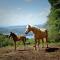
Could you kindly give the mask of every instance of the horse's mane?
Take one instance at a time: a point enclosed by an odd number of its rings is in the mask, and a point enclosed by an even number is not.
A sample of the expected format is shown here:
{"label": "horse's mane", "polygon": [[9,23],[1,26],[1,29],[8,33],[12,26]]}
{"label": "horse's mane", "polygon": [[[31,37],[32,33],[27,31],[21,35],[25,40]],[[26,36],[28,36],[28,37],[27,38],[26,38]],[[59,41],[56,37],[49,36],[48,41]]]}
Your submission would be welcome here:
{"label": "horse's mane", "polygon": [[17,37],[17,36],[14,32],[13,34],[12,32],[13,36]]}
{"label": "horse's mane", "polygon": [[39,28],[34,26],[35,27],[31,27],[34,29],[39,30]]}
{"label": "horse's mane", "polygon": [[37,30],[43,31],[47,30],[44,28],[40,28],[36,26],[31,27]]}
{"label": "horse's mane", "polygon": [[[41,31],[43,32],[47,30],[46,28],[42,28],[35,26],[31,25],[33,26],[29,25],[32,26],[30,27],[36,30]],[[25,27],[28,28],[28,25]]]}

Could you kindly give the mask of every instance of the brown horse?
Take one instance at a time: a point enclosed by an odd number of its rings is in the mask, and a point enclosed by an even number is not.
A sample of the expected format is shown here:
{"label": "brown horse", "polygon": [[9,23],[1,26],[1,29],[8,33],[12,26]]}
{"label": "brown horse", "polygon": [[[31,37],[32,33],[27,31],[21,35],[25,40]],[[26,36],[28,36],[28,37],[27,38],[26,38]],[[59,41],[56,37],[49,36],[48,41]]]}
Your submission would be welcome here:
{"label": "brown horse", "polygon": [[18,36],[14,33],[10,32],[10,34],[9,38],[12,37],[15,45],[15,51],[16,49],[16,42],[19,41],[23,41],[24,46],[25,46],[26,38],[25,36],[20,36],[18,39]]}
{"label": "brown horse", "polygon": [[28,34],[31,30],[33,32],[35,40],[35,49],[36,51],[36,46],[38,42],[38,46],[39,48],[40,40],[41,38],[43,43],[45,41],[42,39],[46,38],[47,48],[48,46],[48,33],[46,29],[45,29],[42,31],[41,29],[34,27],[33,27],[29,25],[28,26],[28,27],[25,33],[26,34]]}

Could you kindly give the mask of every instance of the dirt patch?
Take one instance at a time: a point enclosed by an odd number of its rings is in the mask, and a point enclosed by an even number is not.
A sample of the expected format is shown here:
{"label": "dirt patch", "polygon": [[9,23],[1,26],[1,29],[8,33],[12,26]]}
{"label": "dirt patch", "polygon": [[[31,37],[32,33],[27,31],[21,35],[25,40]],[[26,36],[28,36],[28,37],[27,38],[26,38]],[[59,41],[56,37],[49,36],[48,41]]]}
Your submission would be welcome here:
{"label": "dirt patch", "polygon": [[[60,60],[60,48],[56,48],[56,45],[53,49],[53,47],[47,49],[45,48],[40,48],[39,50],[35,51],[33,47],[30,47],[26,49],[25,50],[21,48],[22,49],[18,48],[17,49],[15,52],[14,49],[10,47],[11,48],[0,48],[0,60]],[[51,51],[52,51],[52,52],[51,53]]]}

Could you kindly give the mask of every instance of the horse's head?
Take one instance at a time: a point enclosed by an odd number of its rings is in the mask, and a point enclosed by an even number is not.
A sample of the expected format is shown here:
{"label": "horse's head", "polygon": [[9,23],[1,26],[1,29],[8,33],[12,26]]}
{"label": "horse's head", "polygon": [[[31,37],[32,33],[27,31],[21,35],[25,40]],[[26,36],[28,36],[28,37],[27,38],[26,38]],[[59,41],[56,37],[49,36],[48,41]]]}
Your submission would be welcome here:
{"label": "horse's head", "polygon": [[14,33],[10,32],[9,38],[13,36],[11,35]]}
{"label": "horse's head", "polygon": [[26,29],[25,34],[28,34],[31,30],[31,26],[29,24]]}

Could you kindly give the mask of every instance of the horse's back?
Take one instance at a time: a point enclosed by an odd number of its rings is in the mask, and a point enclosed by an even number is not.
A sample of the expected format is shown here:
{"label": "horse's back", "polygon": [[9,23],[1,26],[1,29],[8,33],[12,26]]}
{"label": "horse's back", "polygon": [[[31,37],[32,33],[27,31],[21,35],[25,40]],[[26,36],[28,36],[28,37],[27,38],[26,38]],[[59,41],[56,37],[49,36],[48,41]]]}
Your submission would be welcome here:
{"label": "horse's back", "polygon": [[47,33],[47,29],[43,28],[39,28],[37,31],[39,32],[36,34],[35,35],[36,38],[45,38],[48,34]]}
{"label": "horse's back", "polygon": [[40,31],[44,32],[48,29],[44,28],[40,28],[36,26],[33,26],[39,31],[40,29]]}
{"label": "horse's back", "polygon": [[26,36],[22,35],[19,35],[18,38],[22,40],[22,39],[26,39]]}
{"label": "horse's back", "polygon": [[39,29],[43,32],[44,32],[48,29],[42,28]]}
{"label": "horse's back", "polygon": [[40,29],[42,33],[41,32],[42,37],[47,37],[48,36],[48,32],[47,29],[43,28],[41,29]]}

